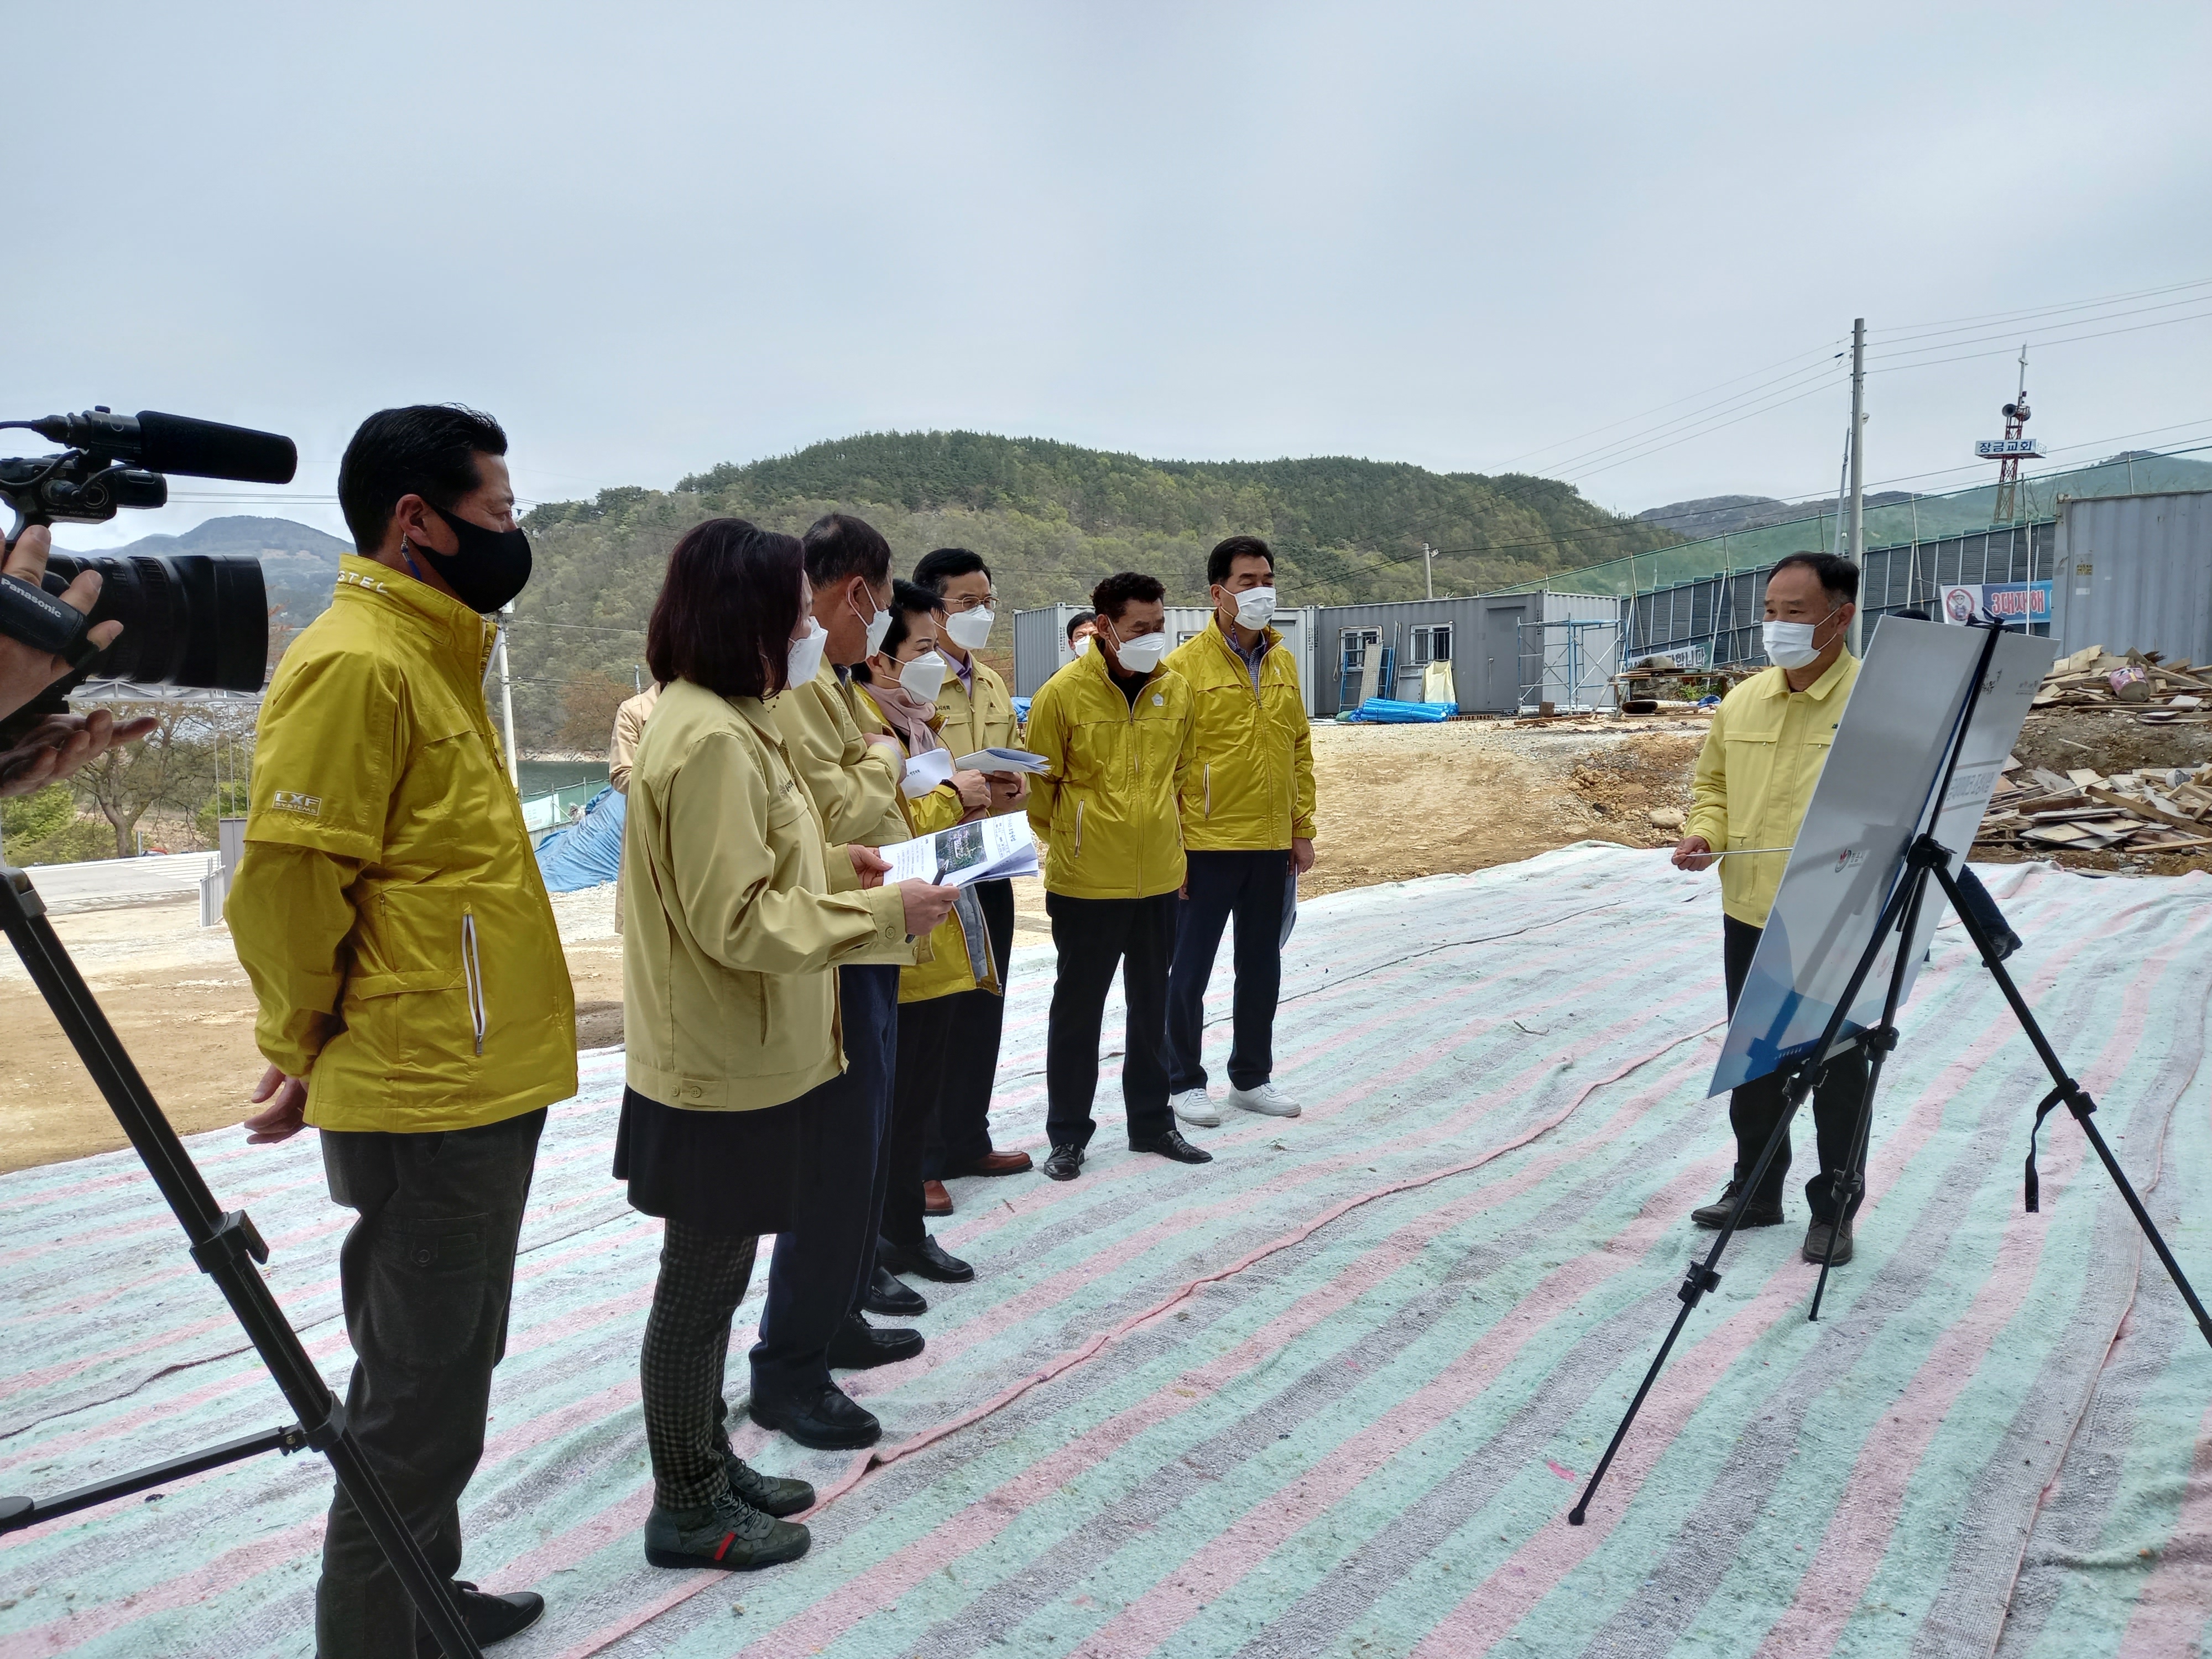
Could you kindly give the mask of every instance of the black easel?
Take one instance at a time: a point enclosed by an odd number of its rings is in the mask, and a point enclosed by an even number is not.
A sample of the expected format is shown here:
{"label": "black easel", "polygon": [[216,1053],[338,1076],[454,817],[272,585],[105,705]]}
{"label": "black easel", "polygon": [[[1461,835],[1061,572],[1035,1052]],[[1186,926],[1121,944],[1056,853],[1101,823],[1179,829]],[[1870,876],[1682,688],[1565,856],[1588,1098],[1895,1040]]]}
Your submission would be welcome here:
{"label": "black easel", "polygon": [[444,1581],[435,1572],[347,1428],[343,1404],[328,1389],[254,1264],[268,1260],[268,1248],[244,1211],[222,1212],[60,942],[27,873],[0,863],[0,924],[187,1236],[193,1261],[214,1279],[297,1418],[298,1424],[206,1449],[50,1498],[0,1498],[0,1534],[270,1450],[289,1454],[305,1447],[324,1453],[447,1659],[482,1659]]}
{"label": "black easel", "polygon": [[[2094,1103],[2065,1069],[2002,963],[1997,947],[1962,894],[1951,866],[1954,854],[1936,840],[1931,830],[1942,814],[2002,629],[1990,623],[1969,690],[1951,733],[1949,754],[1929,826],[1906,849],[1905,875],[1892,893],[1821,1036],[1784,1072],[1784,1109],[1711,1249],[1702,1261],[1693,1260],[1677,1293],[1683,1304],[1588,1485],[1568,1517],[1571,1525],[1583,1525],[1589,1506],[1693,1309],[1720,1282],[1717,1264],[1828,1059],[1857,1044],[1869,1056],[1869,1079],[1852,1140],[1850,1167],[1832,1177],[1836,1216],[1808,1319],[1816,1320],[1838,1239],[1861,1191],[1875,1091],[1885,1058],[1899,1042],[1895,1021],[1914,934],[1929,878],[1938,882],[2055,1085],[2039,1103],[2034,1127],[2063,1103],[2080,1125],[2185,1300],[2209,1344],[2212,1344],[2212,1320],[2094,1121]],[[1899,937],[1881,1024],[1844,1039],[1841,1028],[1892,932]],[[2026,1208],[2039,1208],[2033,1130],[2027,1170]]]}

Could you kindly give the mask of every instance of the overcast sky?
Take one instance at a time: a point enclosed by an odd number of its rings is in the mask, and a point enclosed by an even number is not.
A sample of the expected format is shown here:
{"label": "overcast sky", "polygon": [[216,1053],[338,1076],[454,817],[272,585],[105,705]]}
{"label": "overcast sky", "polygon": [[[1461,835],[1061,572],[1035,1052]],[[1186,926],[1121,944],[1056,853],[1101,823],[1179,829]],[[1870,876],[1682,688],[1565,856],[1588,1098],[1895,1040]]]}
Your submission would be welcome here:
{"label": "overcast sky", "polygon": [[[460,398],[505,422],[524,494],[554,500],[762,456],[863,429],[968,428],[1188,459],[1346,453],[1456,471],[1540,470],[1624,511],[1722,491],[1801,495],[1833,488],[1849,405],[1838,352],[1856,314],[1910,368],[1869,379],[1869,479],[1960,488],[2014,384],[2015,340],[2133,329],[2031,352],[2032,432],[2081,454],[2212,437],[2212,10],[2200,5],[1926,5],[1108,6],[307,5],[10,9],[3,132],[15,204],[9,246],[6,414],[146,406],[285,431],[299,440],[302,474],[285,501],[235,505],[185,479],[169,511],[64,539],[87,547],[244,510],[341,526],[328,497],[346,436],[373,408]],[[2154,289],[2172,290],[2018,322],[1923,329]],[[1746,392],[1749,398],[1595,456],[1581,453]]]}

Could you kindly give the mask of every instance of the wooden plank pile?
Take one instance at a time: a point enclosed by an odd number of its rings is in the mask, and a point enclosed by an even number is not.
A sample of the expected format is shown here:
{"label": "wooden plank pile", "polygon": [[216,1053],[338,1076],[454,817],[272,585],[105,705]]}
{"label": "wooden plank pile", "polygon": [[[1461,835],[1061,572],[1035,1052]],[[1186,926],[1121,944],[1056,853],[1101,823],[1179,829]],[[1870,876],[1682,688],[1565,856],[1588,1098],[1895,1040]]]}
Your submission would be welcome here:
{"label": "wooden plank pile", "polygon": [[2122,657],[2097,645],[2060,659],[2049,671],[2032,704],[2034,709],[2096,710],[2130,714],[2143,724],[2197,723],[2212,720],[2212,666],[2197,668],[2187,663],[2168,664],[2156,653],[2130,652]]}
{"label": "wooden plank pile", "polygon": [[2195,769],[2159,768],[2103,775],[2087,767],[2063,774],[2008,759],[1975,841],[1979,847],[2011,847],[2031,852],[2124,850],[2134,854],[2185,854],[2212,847],[2212,763]]}

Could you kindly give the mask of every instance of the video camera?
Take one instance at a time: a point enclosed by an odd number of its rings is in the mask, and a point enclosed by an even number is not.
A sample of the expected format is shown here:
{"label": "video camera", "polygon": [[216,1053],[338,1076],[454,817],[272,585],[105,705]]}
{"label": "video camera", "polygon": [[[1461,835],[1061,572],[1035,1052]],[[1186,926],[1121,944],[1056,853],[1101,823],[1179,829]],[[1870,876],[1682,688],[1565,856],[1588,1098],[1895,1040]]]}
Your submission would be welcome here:
{"label": "video camera", "polygon": [[[64,710],[67,694],[88,677],[147,684],[258,692],[264,678],[267,653],[267,599],[260,562],[248,555],[55,555],[50,558],[42,588],[15,577],[0,577],[0,632],[33,647],[62,655],[75,671],[0,725],[0,749],[11,745],[44,716]],[[106,522],[120,508],[157,508],[167,503],[167,473],[273,484],[290,483],[297,466],[293,441],[279,435],[153,411],[120,416],[103,406],[82,414],[0,422],[0,428],[24,428],[65,447],[60,454],[0,460],[0,494],[16,516],[6,540],[9,550],[30,525]],[[82,616],[56,597],[85,568],[100,573],[103,590],[90,616]],[[85,639],[90,627],[112,618],[124,622],[124,633],[107,650],[97,651]]]}

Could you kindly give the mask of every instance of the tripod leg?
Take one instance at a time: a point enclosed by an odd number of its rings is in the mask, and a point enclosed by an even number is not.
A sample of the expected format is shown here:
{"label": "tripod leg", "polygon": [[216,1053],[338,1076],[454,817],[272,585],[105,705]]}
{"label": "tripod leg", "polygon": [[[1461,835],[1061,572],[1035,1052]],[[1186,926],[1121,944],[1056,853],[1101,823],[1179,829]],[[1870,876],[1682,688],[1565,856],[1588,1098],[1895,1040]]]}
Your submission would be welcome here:
{"label": "tripod leg", "polygon": [[306,1432],[307,1444],[328,1455],[337,1477],[353,1498],[404,1588],[448,1659],[482,1659],[447,1589],[346,1430],[343,1407],[328,1388],[255,1265],[267,1259],[268,1249],[244,1212],[223,1212],[48,921],[34,889],[22,872],[0,866],[0,924],[184,1230],[196,1265],[214,1280]]}
{"label": "tripod leg", "polygon": [[1934,870],[1954,909],[2055,1085],[2054,1091],[2078,1122],[2196,1321],[2208,1344],[2212,1344],[2212,1319],[2092,1118],[2096,1106],[2087,1092],[2066,1071],[1989,939],[1962,902],[1956,882],[1947,864],[1938,864]]}
{"label": "tripod leg", "polygon": [[1571,1525],[1583,1525],[1589,1505],[1689,1317],[1705,1293],[1717,1288],[1720,1279],[1716,1265],[1735,1233],[1750,1201],[1788,1137],[1792,1120],[1810,1088],[1811,1066],[1801,1064],[1786,1084],[1784,1109],[1749,1177],[1743,1183],[1727,1220],[1703,1262],[1692,1260],[1677,1294],[1683,1304],[1604,1453],[1568,1519]]}

